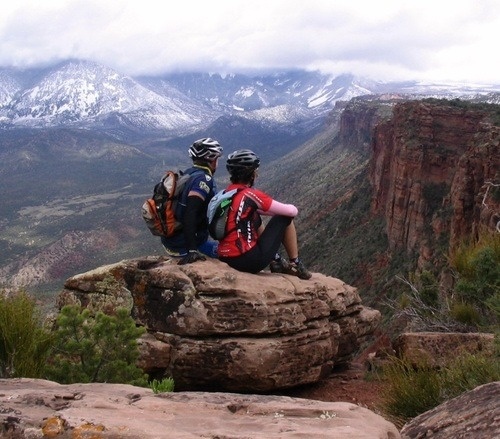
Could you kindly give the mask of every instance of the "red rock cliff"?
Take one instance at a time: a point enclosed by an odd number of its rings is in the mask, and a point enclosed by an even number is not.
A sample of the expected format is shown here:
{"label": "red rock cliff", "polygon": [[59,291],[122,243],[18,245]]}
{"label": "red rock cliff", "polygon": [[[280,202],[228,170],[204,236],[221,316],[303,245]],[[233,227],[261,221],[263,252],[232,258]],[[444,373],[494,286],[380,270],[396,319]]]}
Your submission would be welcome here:
{"label": "red rock cliff", "polygon": [[472,105],[462,106],[416,101],[395,104],[392,119],[375,126],[372,144],[373,154],[370,170],[370,179],[373,187],[372,212],[385,216],[390,249],[403,249],[408,253],[418,253],[420,266],[432,260],[437,254],[452,248],[465,238],[476,234],[482,224],[492,229],[499,222],[499,190],[491,185],[500,183],[499,156],[500,128],[491,123],[487,114],[479,107]]}

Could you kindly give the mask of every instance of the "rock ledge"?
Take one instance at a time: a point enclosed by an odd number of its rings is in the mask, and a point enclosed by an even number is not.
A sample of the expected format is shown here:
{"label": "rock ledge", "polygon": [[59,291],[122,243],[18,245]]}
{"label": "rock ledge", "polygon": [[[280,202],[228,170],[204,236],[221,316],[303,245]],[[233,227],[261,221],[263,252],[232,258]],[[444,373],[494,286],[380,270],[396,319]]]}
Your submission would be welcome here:
{"label": "rock ledge", "polygon": [[220,261],[212,260],[181,266],[166,258],[150,257],[123,261],[87,272],[68,279],[58,298],[58,306],[75,303],[91,309],[112,313],[118,306],[127,308],[137,323],[147,328],[147,334],[140,340],[141,354],[140,366],[152,377],[159,379],[166,376],[174,377],[177,390],[200,390],[260,393],[316,382],[329,374],[333,365],[348,362],[361,345],[370,337],[380,322],[380,312],[363,306],[356,289],[334,278],[315,273],[310,280],[305,281],[293,276],[261,272],[257,275],[238,272]]}

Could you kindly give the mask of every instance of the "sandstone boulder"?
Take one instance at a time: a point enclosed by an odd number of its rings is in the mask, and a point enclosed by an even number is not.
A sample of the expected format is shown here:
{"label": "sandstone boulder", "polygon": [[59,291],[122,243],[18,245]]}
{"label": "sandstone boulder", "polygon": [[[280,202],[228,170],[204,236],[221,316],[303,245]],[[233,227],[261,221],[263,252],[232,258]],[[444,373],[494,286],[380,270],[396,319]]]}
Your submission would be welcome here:
{"label": "sandstone boulder", "polygon": [[147,334],[140,340],[141,352],[140,366],[152,377],[173,376],[178,390],[208,390],[261,393],[318,381],[329,373],[334,364],[346,363],[374,331],[380,321],[380,312],[363,306],[356,289],[337,279],[316,273],[307,282],[292,276],[262,272],[256,275],[236,271],[220,261],[212,260],[181,266],[164,257],[149,257],[123,261],[96,269],[67,279],[64,290],[58,295],[58,306],[75,303],[91,309],[112,313],[117,307],[126,307],[138,324],[147,328]]}
{"label": "sandstone boulder", "polygon": [[156,394],[148,389],[125,385],[103,383],[62,385],[49,381],[29,379],[0,380],[0,437],[17,438],[91,438],[154,439],[228,438],[277,439],[287,438],[370,439],[396,439],[401,438],[395,426],[370,410],[345,402],[325,402],[280,396],[248,395],[221,393],[184,392]]}
{"label": "sandstone boulder", "polygon": [[416,417],[403,427],[401,431],[401,437],[405,439],[421,439],[425,438],[442,439],[491,439],[500,437],[500,382],[493,382],[476,388],[444,403],[435,408]]}

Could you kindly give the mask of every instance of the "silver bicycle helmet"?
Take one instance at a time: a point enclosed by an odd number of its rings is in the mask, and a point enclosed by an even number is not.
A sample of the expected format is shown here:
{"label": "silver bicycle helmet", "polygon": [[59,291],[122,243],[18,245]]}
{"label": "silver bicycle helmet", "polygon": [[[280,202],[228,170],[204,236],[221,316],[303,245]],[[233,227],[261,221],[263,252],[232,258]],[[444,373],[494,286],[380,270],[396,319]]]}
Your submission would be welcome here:
{"label": "silver bicycle helmet", "polygon": [[190,146],[189,150],[189,154],[192,159],[200,159],[204,160],[209,161],[213,160],[222,156],[223,149],[220,145],[219,142],[211,138],[203,138],[196,141]]}
{"label": "silver bicycle helmet", "polygon": [[248,149],[244,149],[235,151],[228,156],[226,164],[226,167],[229,173],[232,174],[237,173],[243,171],[252,171],[258,168],[260,164],[260,160],[258,156],[252,151]]}

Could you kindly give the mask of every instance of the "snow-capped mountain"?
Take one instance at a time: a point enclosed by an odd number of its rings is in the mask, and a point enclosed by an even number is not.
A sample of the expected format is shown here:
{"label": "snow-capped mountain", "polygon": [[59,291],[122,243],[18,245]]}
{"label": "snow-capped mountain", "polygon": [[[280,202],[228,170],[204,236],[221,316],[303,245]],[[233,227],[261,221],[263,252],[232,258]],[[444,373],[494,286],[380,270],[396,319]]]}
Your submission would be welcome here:
{"label": "snow-capped mountain", "polygon": [[2,107],[0,111],[3,122],[7,121],[16,126],[38,127],[99,124],[111,115],[120,115],[139,128],[162,128],[169,131],[201,123],[205,115],[186,111],[183,107],[184,102],[158,94],[141,85],[136,81],[104,66],[94,63],[77,61],[65,63],[50,71],[42,78],[30,87],[23,89],[17,88],[11,73],[2,83]]}
{"label": "snow-capped mountain", "polygon": [[332,109],[337,101],[347,101],[357,96],[384,93],[418,95],[441,97],[486,97],[490,92],[492,101],[499,101],[500,86],[467,86],[408,83],[384,83],[343,75],[335,77],[317,72],[296,71],[254,76],[199,73],[172,74],[159,77],[129,77],[102,65],[92,62],[72,60],[48,69],[23,71],[12,69],[0,69],[0,127],[76,127],[93,128],[114,133],[162,133],[169,136],[176,136],[204,128],[220,117],[235,115],[268,124],[288,125],[321,118]]}
{"label": "snow-capped mountain", "polygon": [[0,109],[8,105],[13,100],[15,95],[22,87],[21,85],[14,75],[8,70],[0,70]]}

